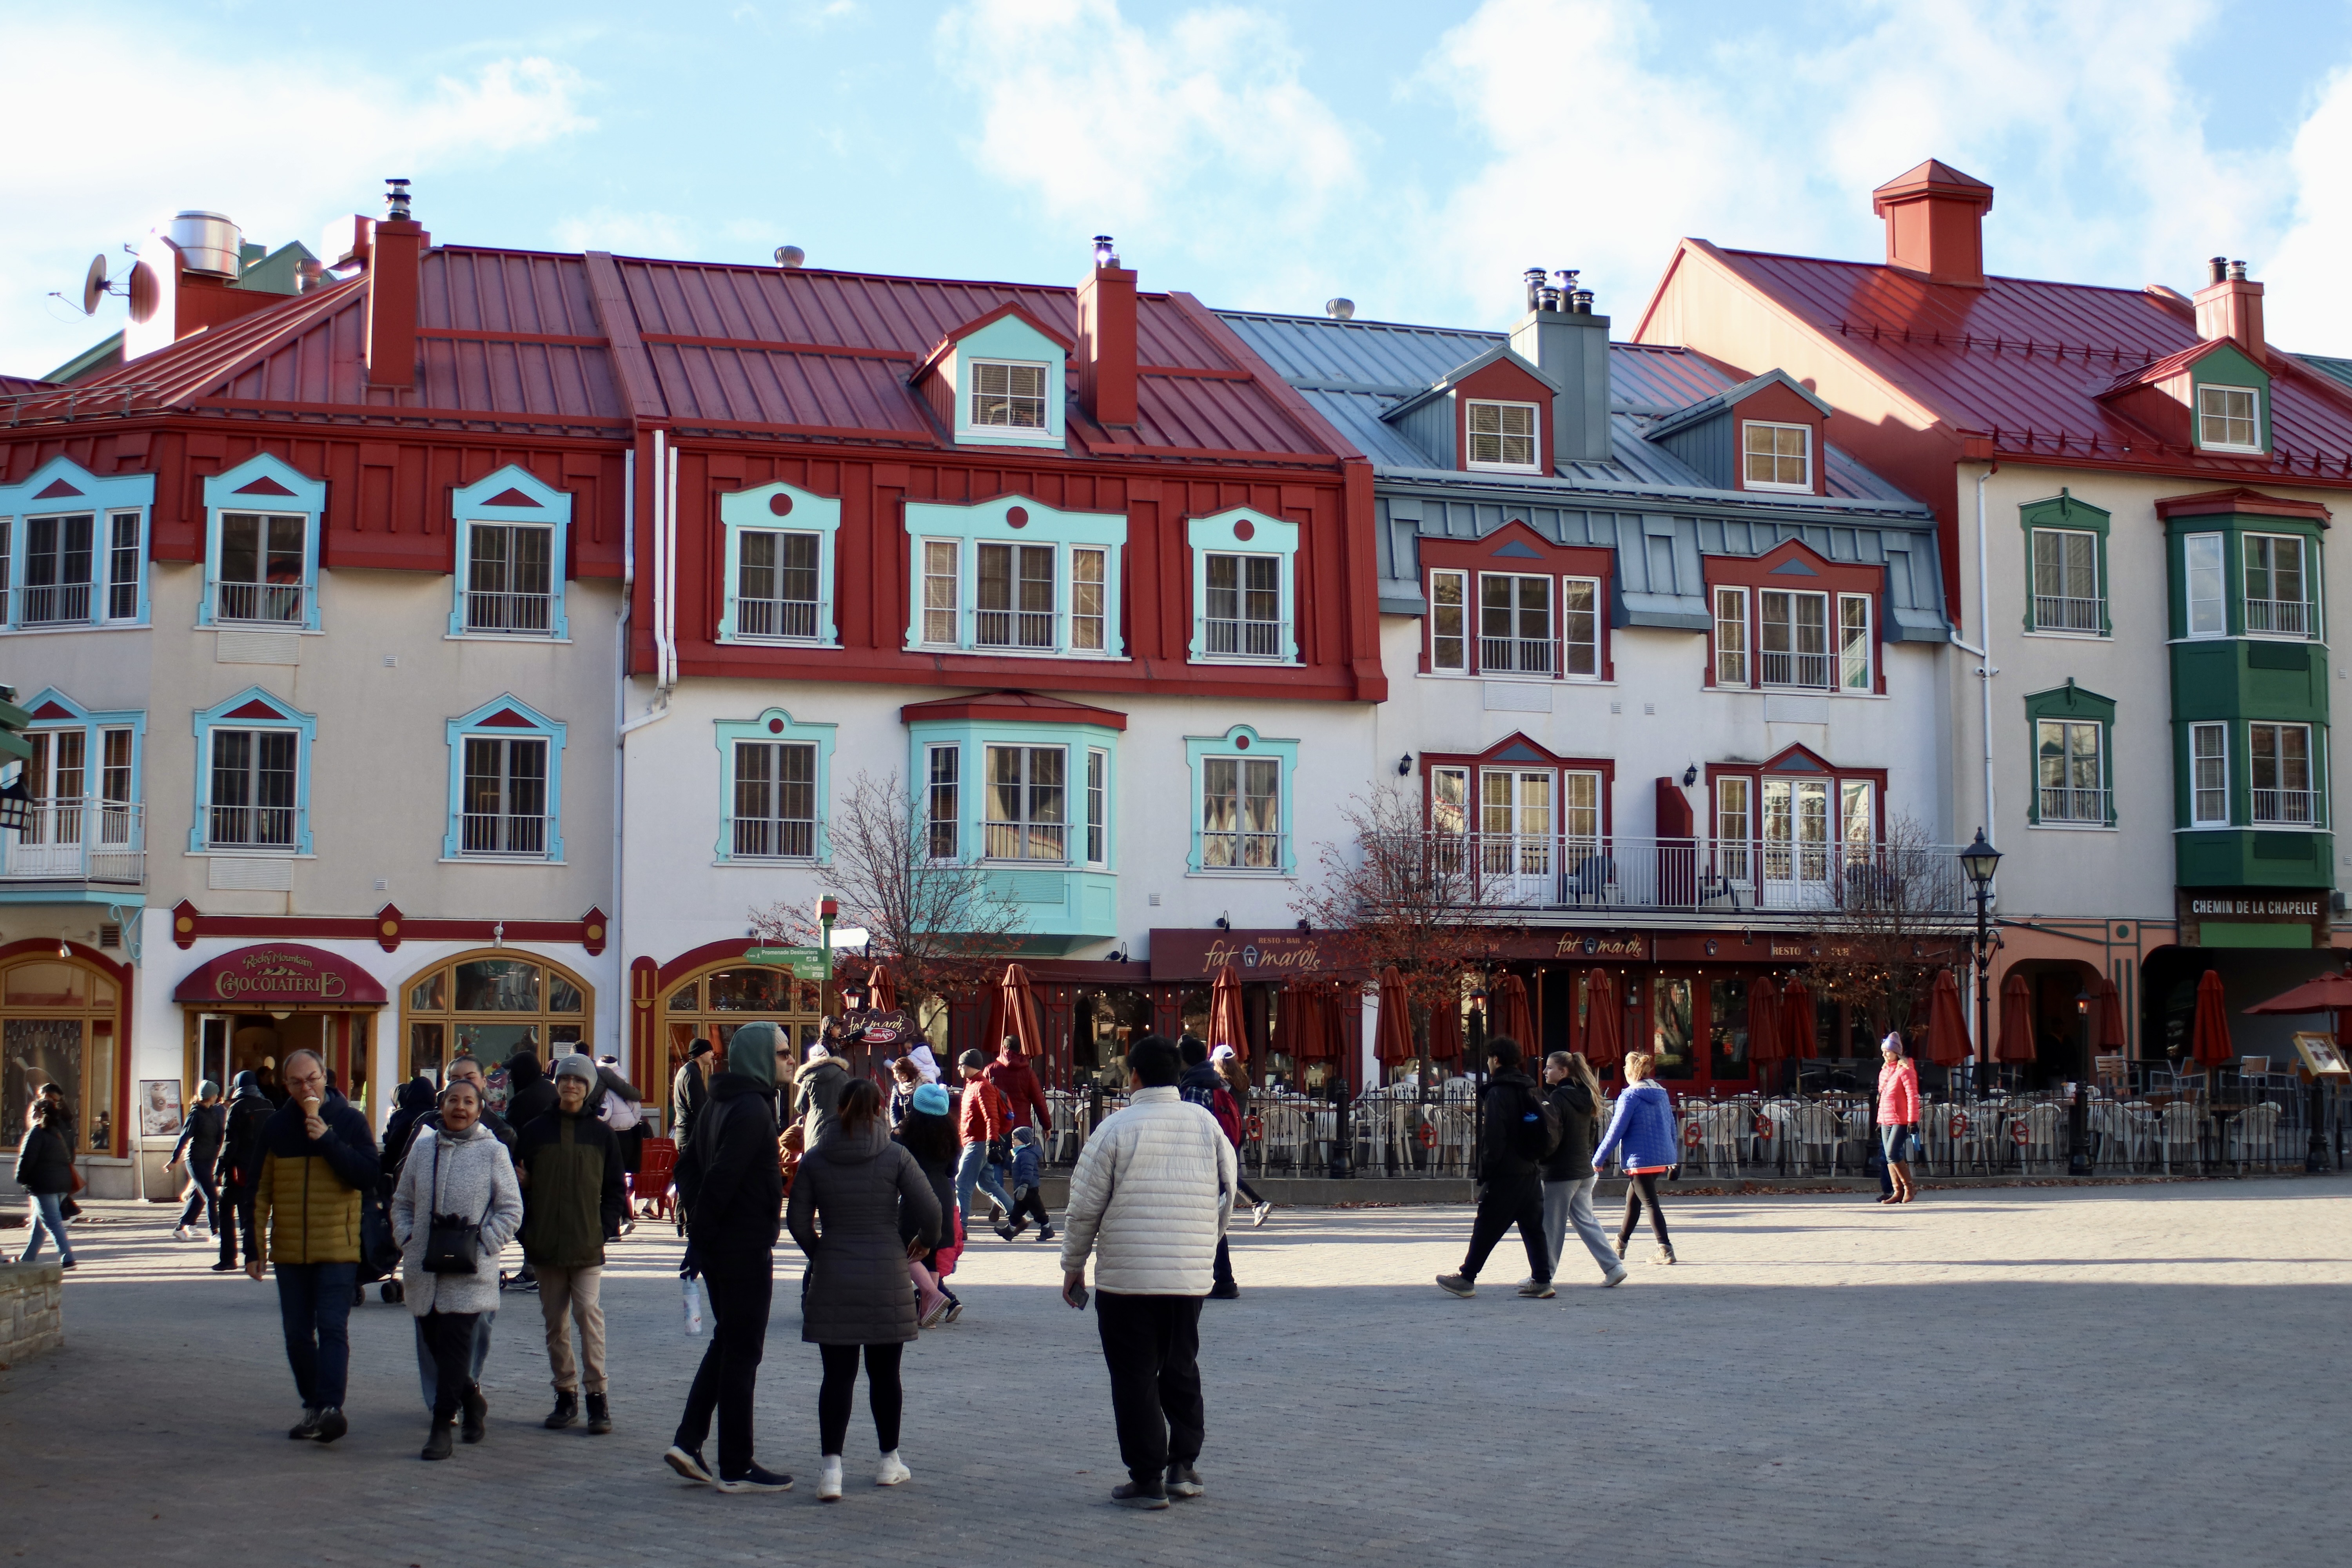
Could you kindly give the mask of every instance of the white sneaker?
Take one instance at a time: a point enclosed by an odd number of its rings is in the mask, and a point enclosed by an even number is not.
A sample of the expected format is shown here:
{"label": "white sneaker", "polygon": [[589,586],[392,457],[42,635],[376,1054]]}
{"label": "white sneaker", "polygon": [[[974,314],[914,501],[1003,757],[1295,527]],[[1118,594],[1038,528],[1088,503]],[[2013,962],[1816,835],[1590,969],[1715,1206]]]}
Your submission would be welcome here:
{"label": "white sneaker", "polygon": [[818,1491],[819,1501],[829,1502],[841,1500],[843,1493],[843,1473],[841,1458],[834,1456],[823,1458]]}
{"label": "white sneaker", "polygon": [[1603,1281],[1603,1288],[1614,1287],[1622,1283],[1628,1276],[1628,1270],[1621,1265],[1612,1268]]}
{"label": "white sneaker", "polygon": [[1254,1227],[1262,1227],[1269,1216],[1273,1206],[1269,1202],[1262,1202],[1254,1206],[1252,1223]]}
{"label": "white sneaker", "polygon": [[187,1227],[184,1226],[175,1227],[172,1235],[173,1240],[183,1242],[192,1239],[191,1234]]}
{"label": "white sneaker", "polygon": [[875,1484],[878,1487],[893,1487],[903,1483],[910,1479],[911,1473],[895,1450],[881,1456]]}

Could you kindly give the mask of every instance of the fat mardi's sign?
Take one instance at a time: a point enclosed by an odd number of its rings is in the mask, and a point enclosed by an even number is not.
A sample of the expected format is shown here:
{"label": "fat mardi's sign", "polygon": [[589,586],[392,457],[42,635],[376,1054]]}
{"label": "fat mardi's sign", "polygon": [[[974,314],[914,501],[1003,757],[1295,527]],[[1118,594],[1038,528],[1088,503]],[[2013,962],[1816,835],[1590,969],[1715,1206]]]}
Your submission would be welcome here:
{"label": "fat mardi's sign", "polygon": [[174,1000],[230,1005],[381,1005],[386,1000],[383,984],[364,970],[338,954],[301,944],[276,943],[239,949],[212,960],[184,979],[174,990]]}

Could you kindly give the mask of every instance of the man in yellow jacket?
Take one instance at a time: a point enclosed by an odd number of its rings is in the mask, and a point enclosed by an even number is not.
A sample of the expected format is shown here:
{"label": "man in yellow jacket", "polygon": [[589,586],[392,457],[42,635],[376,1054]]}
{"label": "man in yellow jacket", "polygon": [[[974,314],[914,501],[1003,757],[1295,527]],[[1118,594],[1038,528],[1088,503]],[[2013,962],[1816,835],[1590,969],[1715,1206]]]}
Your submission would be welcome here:
{"label": "man in yellow jacket", "polygon": [[257,1282],[275,1265],[287,1352],[303,1406],[301,1419],[288,1432],[290,1438],[333,1442],[349,1429],[342,1407],[349,1364],[348,1322],[360,1260],[362,1196],[381,1177],[378,1155],[367,1122],[341,1095],[326,1089],[323,1062],[314,1052],[299,1049],[287,1058],[280,1073],[289,1099],[266,1122],[262,1135],[263,1156],[256,1194],[255,1233],[264,1248],[248,1262],[247,1274]]}

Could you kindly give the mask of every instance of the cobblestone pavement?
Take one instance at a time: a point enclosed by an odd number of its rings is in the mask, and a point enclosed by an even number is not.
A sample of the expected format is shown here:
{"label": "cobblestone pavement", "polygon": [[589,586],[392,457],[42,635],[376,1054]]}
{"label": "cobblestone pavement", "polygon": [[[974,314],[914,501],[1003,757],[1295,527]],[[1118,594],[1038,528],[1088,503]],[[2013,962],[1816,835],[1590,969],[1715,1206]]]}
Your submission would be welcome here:
{"label": "cobblestone pavement", "polygon": [[674,1237],[648,1224],[621,1246],[606,1289],[618,1430],[608,1438],[538,1428],[550,1397],[535,1297],[508,1295],[489,1364],[490,1438],[439,1467],[416,1461],[424,1429],[405,1310],[373,1302],[353,1315],[352,1433],[331,1448],[285,1440],[294,1405],[269,1288],[206,1272],[209,1248],[171,1244],[163,1208],[100,1204],[66,1293],[67,1348],[0,1375],[0,1454],[13,1554],[29,1563],[627,1564],[679,1561],[1057,1565],[1120,1563],[2316,1563],[2340,1553],[2345,1515],[2327,1503],[2348,1413],[2340,1336],[2352,1265],[2352,1182],[2323,1178],[1941,1194],[1901,1210],[1848,1198],[1689,1199],[1672,1207],[1680,1267],[1640,1267],[1613,1292],[1576,1256],[1554,1301],[1515,1299],[1524,1255],[1507,1239],[1473,1301],[1444,1297],[1428,1281],[1459,1262],[1466,1210],[1288,1210],[1236,1239],[1242,1300],[1207,1305],[1208,1498],[1152,1515],[1107,1506],[1119,1471],[1093,1325],[1055,1300],[1053,1247],[982,1237],[958,1279],[970,1310],[909,1351],[906,1488],[872,1489],[873,1437],[860,1396],[843,1504],[814,1501],[816,1353],[798,1340],[796,1255],[784,1249],[759,1402],[760,1458],[801,1478],[782,1497],[727,1496],[681,1484],[657,1463],[704,1342],[683,1335]]}

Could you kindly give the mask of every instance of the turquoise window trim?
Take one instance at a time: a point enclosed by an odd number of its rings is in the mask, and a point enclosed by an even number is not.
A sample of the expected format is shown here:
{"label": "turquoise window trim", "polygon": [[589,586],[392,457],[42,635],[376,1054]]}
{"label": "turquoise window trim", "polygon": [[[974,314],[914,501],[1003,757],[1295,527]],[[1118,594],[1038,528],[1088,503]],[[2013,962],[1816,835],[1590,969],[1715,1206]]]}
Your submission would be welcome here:
{"label": "turquoise window trim", "polygon": [[[519,465],[509,464],[453,492],[451,517],[456,542],[453,580],[453,602],[448,636],[483,636],[503,640],[565,640],[568,637],[566,601],[569,535],[572,499],[570,493],[549,486]],[[543,525],[551,529],[550,593],[550,629],[544,634],[501,632],[475,634],[467,629],[467,602],[473,523]],[[489,499],[512,489],[533,499],[539,504],[529,506],[490,504]]]}
{"label": "turquoise window trim", "polygon": [[[261,453],[223,474],[206,478],[203,484],[206,521],[205,579],[196,624],[201,627],[216,625],[213,612],[219,571],[221,517],[228,511],[303,517],[305,525],[302,574],[304,614],[300,630],[320,630],[319,576],[321,525],[327,489],[325,481],[310,479],[272,454]],[[266,478],[289,493],[239,497],[238,490]]]}
{"label": "turquoise window trim", "polygon": [[[719,642],[838,647],[835,615],[836,546],[842,502],[785,483],[777,482],[720,496],[719,507],[723,538],[724,596],[719,632]],[[817,637],[814,639],[776,637],[746,637],[739,631],[737,608],[740,593],[740,535],[746,531],[811,533],[818,536]],[[789,509],[780,515],[772,505],[781,497]]]}
{"label": "turquoise window trim", "polygon": [[[1238,722],[1220,736],[1185,737],[1185,756],[1189,777],[1190,841],[1187,873],[1252,878],[1295,875],[1297,868],[1296,779],[1299,742],[1295,739],[1265,739],[1254,726]],[[1278,873],[1261,870],[1219,868],[1204,871],[1202,837],[1203,761],[1209,757],[1259,758],[1273,756],[1281,762],[1279,808],[1282,865]]]}
{"label": "turquoise window trim", "polygon": [[[2070,679],[2064,686],[2028,695],[2023,699],[2028,741],[2029,794],[2028,823],[2038,826],[2042,823],[2039,723],[2044,720],[2095,722],[2100,730],[2101,788],[2105,796],[2104,826],[2118,826],[2114,784],[2116,700],[2081,688]],[[2095,826],[2070,819],[2066,819],[2068,826]]]}
{"label": "turquoise window trim", "polygon": [[[1193,663],[1232,663],[1263,666],[1297,664],[1296,588],[1300,525],[1249,508],[1235,508],[1222,512],[1188,519],[1186,528],[1192,563],[1192,611],[1188,660]],[[1279,659],[1207,653],[1207,555],[1226,552],[1277,556],[1279,560],[1278,586],[1283,652]]]}
{"label": "turquoise window trim", "polygon": [[[509,692],[488,701],[461,716],[446,721],[445,738],[448,754],[447,827],[442,850],[443,859],[488,863],[508,862],[530,865],[562,864],[565,856],[562,829],[562,775],[567,728],[563,721],[552,720]],[[465,739],[475,736],[501,739],[535,736],[547,740],[546,811],[549,823],[545,857],[466,855],[460,853]],[[483,721],[507,710],[530,721],[527,727],[486,725]]]}
{"label": "turquoise window trim", "polygon": [[[908,501],[905,506],[905,527],[908,540],[908,651],[956,651],[996,657],[1102,660],[1126,658],[1122,595],[1123,562],[1129,525],[1126,514],[1066,511],[1015,493],[969,505]],[[1055,548],[1055,646],[1051,651],[976,646],[977,546],[982,543],[1050,544]],[[953,646],[923,642],[923,544],[929,539],[958,542],[958,637]],[[1105,647],[1101,652],[1071,648],[1071,552],[1076,546],[1107,549],[1104,591]],[[1021,527],[1013,527],[1009,514],[1017,507],[1024,513]]]}
{"label": "turquoise window trim", "polygon": [[[261,686],[254,685],[193,716],[193,732],[197,742],[194,786],[194,815],[188,836],[190,854],[271,855],[311,855],[313,844],[310,814],[312,756],[317,729],[317,717],[299,710]],[[206,841],[212,768],[212,732],[215,729],[291,731],[298,735],[295,841],[291,847],[231,845],[214,849]],[[256,702],[273,711],[270,716],[230,717],[238,710]]]}
{"label": "turquoise window trim", "polygon": [[[806,723],[795,721],[789,711],[773,706],[751,720],[714,721],[714,740],[719,753],[719,831],[714,855],[720,864],[829,864],[832,857],[829,835],[831,768],[838,726],[831,723]],[[812,862],[767,858],[737,858],[732,851],[734,750],[739,742],[814,743],[816,751],[815,787],[815,856]]]}
{"label": "turquoise window trim", "polygon": [[[1118,860],[1119,776],[1119,732],[1099,725],[933,720],[909,724],[909,790],[919,810],[927,809],[928,748],[950,744],[958,748],[958,839],[962,863],[1116,873]],[[1065,775],[1066,862],[992,861],[985,859],[985,748],[992,745],[1060,746],[1069,752]],[[1086,755],[1090,749],[1106,752],[1105,861],[1090,864],[1085,858],[1086,810]]]}
{"label": "turquoise window trim", "polygon": [[2095,563],[2100,610],[2099,637],[2112,637],[2111,603],[2108,593],[2108,548],[2111,513],[2071,495],[2071,489],[2063,486],[2057,496],[2021,504],[2019,510],[2025,548],[2025,571],[2022,617],[2025,631],[2039,631],[2033,536],[2040,529],[2095,534]]}
{"label": "turquoise window trim", "polygon": [[[7,584],[13,588],[24,584],[26,519],[87,511],[94,512],[92,578],[93,613],[89,627],[145,626],[151,624],[150,575],[152,511],[156,477],[151,473],[124,474],[105,478],[94,475],[69,458],[58,456],[40,465],[21,484],[0,486],[0,519],[7,521],[6,552]],[[139,515],[137,607],[133,617],[109,617],[111,518],[131,510]],[[0,629],[19,629],[17,594],[0,595]],[[37,500],[38,493],[61,479],[80,494]]]}
{"label": "turquoise window trim", "polygon": [[[1061,346],[1016,316],[1007,315],[960,339],[954,351],[940,363],[938,373],[949,378],[954,399],[953,437],[957,444],[1060,449],[1066,447],[1066,356]],[[976,360],[1044,364],[1045,368],[1045,427],[1040,431],[1019,431],[1005,427],[971,425],[970,363]]]}
{"label": "turquoise window trim", "polygon": [[[52,703],[68,710],[70,719],[33,721],[26,731],[54,733],[79,730],[85,733],[85,771],[90,784],[85,796],[98,799],[102,794],[103,754],[100,731],[127,728],[131,731],[131,789],[128,804],[143,804],[143,745],[147,715],[144,710],[91,710],[58,688],[50,687],[18,704],[32,713]],[[21,777],[25,763],[12,761],[10,777]]]}

